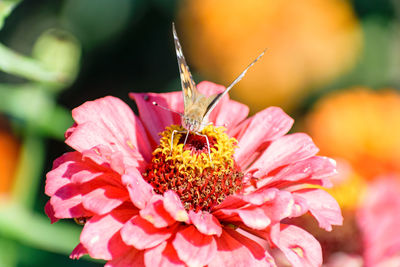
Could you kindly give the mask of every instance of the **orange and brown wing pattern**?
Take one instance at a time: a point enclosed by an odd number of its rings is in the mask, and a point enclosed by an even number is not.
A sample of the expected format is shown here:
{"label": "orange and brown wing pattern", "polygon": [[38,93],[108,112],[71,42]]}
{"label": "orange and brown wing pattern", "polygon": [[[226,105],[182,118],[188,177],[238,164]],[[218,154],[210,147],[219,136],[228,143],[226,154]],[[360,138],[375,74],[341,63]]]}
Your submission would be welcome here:
{"label": "orange and brown wing pattern", "polygon": [[191,73],[183,55],[181,46],[176,32],[174,24],[173,25],[173,34],[176,51],[178,63],[180,74],[181,82],[184,98],[184,103],[185,109],[186,111],[187,107],[193,104],[197,97],[198,93],[195,82],[194,81],[192,77]]}

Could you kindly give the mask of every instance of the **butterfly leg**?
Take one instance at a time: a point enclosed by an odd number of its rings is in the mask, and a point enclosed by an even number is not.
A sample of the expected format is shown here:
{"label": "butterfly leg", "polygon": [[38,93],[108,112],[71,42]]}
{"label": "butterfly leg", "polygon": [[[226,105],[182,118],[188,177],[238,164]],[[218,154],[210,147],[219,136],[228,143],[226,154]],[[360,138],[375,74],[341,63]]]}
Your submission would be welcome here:
{"label": "butterfly leg", "polygon": [[186,135],[183,147],[185,146],[189,133],[189,131],[182,131],[173,130],[171,135],[171,139],[170,144],[171,142],[170,154],[172,154],[173,146],[174,137],[175,133],[185,133],[187,132],[187,135]]}
{"label": "butterfly leg", "polygon": [[183,149],[185,147],[188,137],[189,133],[191,132],[189,131],[188,130],[183,144]]}
{"label": "butterfly leg", "polygon": [[205,138],[206,140],[208,151],[208,153],[211,165],[213,166],[212,159],[211,160],[210,146],[208,136],[206,135],[195,132],[195,134],[201,136]]}

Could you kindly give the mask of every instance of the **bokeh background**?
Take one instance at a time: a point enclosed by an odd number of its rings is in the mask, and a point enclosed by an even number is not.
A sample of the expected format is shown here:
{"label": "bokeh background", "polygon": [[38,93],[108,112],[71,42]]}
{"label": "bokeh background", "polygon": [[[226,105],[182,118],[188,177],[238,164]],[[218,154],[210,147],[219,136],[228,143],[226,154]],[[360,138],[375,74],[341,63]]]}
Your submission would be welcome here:
{"label": "bokeh background", "polygon": [[268,52],[230,93],[231,97],[248,105],[252,114],[270,105],[280,106],[296,120],[294,131],[304,131],[310,134],[321,149],[320,154],[336,158],[340,170],[330,191],[340,202],[346,223],[329,234],[320,231],[307,217],[295,222],[307,228],[321,241],[327,266],[400,266],[400,236],[398,224],[400,208],[400,2],[396,0],[251,0],[247,1],[237,0],[58,0],[0,0],[0,267],[51,266],[101,266],[105,263],[85,258],[79,261],[70,260],[68,256],[78,241],[81,226],[72,221],[58,222],[52,226],[42,210],[48,198],[44,194],[45,175],[51,168],[53,160],[69,149],[63,142],[65,130],[73,123],[70,110],[86,101],[109,95],[120,97],[134,109],[134,104],[128,97],[129,92],[161,92],[181,90],[170,23],[175,22],[185,56],[196,81],[209,80],[227,86],[266,47]]}

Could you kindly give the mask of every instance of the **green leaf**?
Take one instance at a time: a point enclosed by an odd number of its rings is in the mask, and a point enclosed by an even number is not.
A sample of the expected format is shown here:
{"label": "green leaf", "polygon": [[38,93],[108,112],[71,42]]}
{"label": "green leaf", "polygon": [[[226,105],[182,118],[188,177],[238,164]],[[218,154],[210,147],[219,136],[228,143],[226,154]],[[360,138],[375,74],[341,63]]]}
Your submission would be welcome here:
{"label": "green leaf", "polygon": [[52,225],[47,217],[32,212],[14,203],[5,203],[4,200],[0,206],[0,236],[9,239],[14,240],[26,245],[52,252],[64,254],[70,254],[73,249],[79,242],[80,227],[75,225],[63,222],[59,222]]}
{"label": "green leaf", "polygon": [[0,3],[0,29],[3,27],[4,23],[4,22],[7,17],[12,11],[20,1],[21,0],[1,0]]}

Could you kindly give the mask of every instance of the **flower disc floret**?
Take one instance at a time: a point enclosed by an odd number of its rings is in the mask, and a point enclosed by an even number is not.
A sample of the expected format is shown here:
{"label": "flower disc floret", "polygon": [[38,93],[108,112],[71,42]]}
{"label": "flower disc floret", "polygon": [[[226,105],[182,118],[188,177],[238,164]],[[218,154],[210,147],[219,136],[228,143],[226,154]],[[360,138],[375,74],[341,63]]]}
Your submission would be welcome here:
{"label": "flower disc floret", "polygon": [[211,125],[204,128],[200,134],[196,133],[190,132],[185,144],[187,132],[182,126],[172,125],[161,133],[160,145],[154,150],[152,159],[143,176],[154,188],[157,193],[162,194],[168,190],[172,190],[176,192],[180,198],[186,210],[209,210],[214,206],[220,204],[227,196],[241,190],[243,174],[233,158],[234,152],[237,142],[236,138],[230,138],[225,132],[224,127],[215,127]]}

